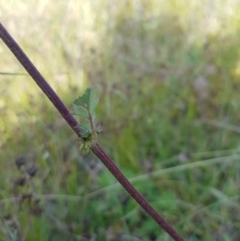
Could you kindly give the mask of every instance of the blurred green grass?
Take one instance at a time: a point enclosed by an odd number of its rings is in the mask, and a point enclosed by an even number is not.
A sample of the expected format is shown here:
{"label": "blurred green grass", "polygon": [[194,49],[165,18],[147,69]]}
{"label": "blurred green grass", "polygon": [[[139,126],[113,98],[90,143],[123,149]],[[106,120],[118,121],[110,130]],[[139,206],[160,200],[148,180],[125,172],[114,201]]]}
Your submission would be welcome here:
{"label": "blurred green grass", "polygon": [[[240,18],[238,1],[182,1],[178,0],[160,1],[155,0],[123,1],[61,1],[57,2],[40,0],[36,2],[2,1],[0,5],[2,10],[2,22],[70,109],[74,99],[78,97],[87,86],[99,85],[100,101],[98,109],[99,120],[105,132],[99,136],[102,145],[135,186],[168,221],[188,240],[239,240],[239,153],[239,91],[240,87],[239,36]],[[111,175],[93,155],[82,156],[78,149],[77,138],[28,75],[0,75],[1,86],[0,105],[1,110],[0,139],[0,172],[1,176],[0,189],[1,225],[0,236],[1,240],[171,240],[152,220],[146,216],[119,186]],[[26,73],[2,42],[0,46],[1,56],[1,72]],[[18,179],[26,176],[24,169],[18,170],[14,162],[22,156],[27,169],[35,164],[39,171],[21,186]]]}

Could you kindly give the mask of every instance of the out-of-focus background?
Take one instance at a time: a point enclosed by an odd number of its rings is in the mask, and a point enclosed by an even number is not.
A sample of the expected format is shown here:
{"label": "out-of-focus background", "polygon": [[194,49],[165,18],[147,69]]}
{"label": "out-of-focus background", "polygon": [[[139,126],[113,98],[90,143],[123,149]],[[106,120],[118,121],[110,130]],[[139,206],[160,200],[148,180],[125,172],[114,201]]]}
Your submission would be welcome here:
{"label": "out-of-focus background", "polygon": [[[45,0],[31,1],[0,1],[1,21],[68,107],[72,109],[72,102],[90,86],[98,85],[100,100],[97,110],[99,123],[104,131],[99,137],[100,143],[134,185],[146,198],[187,240],[196,241],[239,241],[240,234],[240,79],[240,2],[236,0],[220,1],[198,0],[129,0],[49,1]],[[1,40],[0,45],[0,181],[0,240],[58,240],[62,240],[163,241],[171,240],[137,205],[116,182],[112,176],[95,156],[91,154],[84,156],[80,153],[78,139],[49,101],[7,48]]]}

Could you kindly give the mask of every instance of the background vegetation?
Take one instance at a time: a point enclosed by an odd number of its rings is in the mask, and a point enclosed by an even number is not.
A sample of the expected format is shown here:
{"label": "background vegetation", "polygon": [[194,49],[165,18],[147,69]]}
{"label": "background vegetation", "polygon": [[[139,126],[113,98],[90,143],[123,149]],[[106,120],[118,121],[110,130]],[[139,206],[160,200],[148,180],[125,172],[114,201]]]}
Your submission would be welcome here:
{"label": "background vegetation", "polygon": [[[99,85],[100,99],[98,110],[98,119],[104,131],[99,140],[108,153],[136,187],[150,202],[187,240],[222,241],[239,240],[240,236],[240,184],[240,147],[239,143],[240,101],[240,48],[239,41],[240,19],[240,1],[155,0],[47,1],[2,1],[0,5],[2,22],[70,109],[73,101],[89,86]],[[130,198],[101,163],[93,155],[81,156],[78,140],[59,114],[1,41],[0,48],[0,112],[0,177],[0,240],[123,240],[166,241],[171,240]]]}

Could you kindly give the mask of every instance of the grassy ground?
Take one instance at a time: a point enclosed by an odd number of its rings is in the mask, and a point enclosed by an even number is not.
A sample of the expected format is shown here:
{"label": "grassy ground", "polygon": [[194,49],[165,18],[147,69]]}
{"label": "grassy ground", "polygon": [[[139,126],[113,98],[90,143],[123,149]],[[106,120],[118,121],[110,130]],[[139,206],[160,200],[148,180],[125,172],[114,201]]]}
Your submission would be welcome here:
{"label": "grassy ground", "polygon": [[[239,182],[240,178],[239,112],[240,108],[240,61],[239,33],[240,27],[240,6],[237,0],[221,1],[174,0],[164,1],[157,0],[125,1],[45,1],[25,2],[24,1],[0,1],[2,23],[19,43],[69,108],[87,86],[99,85],[100,99],[98,110],[98,118],[105,132],[99,136],[101,144],[134,185],[167,220],[189,241],[221,241],[240,240]],[[1,43],[0,108],[1,112],[0,127],[0,177],[0,240],[145,240],[172,240],[154,222],[139,209],[100,162],[93,155],[81,156],[77,138],[32,80],[26,73],[7,48]]]}

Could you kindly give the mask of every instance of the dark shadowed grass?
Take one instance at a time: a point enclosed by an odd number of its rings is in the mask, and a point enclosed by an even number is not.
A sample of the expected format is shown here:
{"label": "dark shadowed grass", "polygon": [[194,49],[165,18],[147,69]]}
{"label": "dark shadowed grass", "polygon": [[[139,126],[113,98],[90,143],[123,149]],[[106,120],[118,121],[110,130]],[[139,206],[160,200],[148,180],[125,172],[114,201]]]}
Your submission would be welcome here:
{"label": "dark shadowed grass", "polygon": [[[214,240],[220,241],[239,240],[239,113],[239,19],[239,5],[231,0],[231,8],[227,3],[221,7],[217,4],[193,1],[187,4],[180,1],[139,1],[139,5],[127,0],[123,5],[107,1],[99,3],[87,3],[80,7],[76,1],[56,4],[40,2],[36,13],[30,4],[19,4],[18,13],[10,8],[5,11],[3,22],[68,106],[82,93],[86,86],[100,85],[99,119],[104,130],[100,137],[100,142],[137,188],[166,219],[189,241]],[[100,163],[91,155],[82,157],[79,152],[77,140],[71,131],[29,77],[20,75],[1,75],[0,97],[1,121],[0,127],[1,141],[0,157],[1,173],[0,191],[1,223],[0,238],[5,240],[171,240],[168,236],[143,214]],[[1,72],[24,73],[21,67],[6,48],[1,43]],[[19,171],[14,162],[21,155],[27,164]],[[38,170],[35,176],[31,177],[26,172],[34,164]],[[20,182],[25,177],[25,183]]]}

